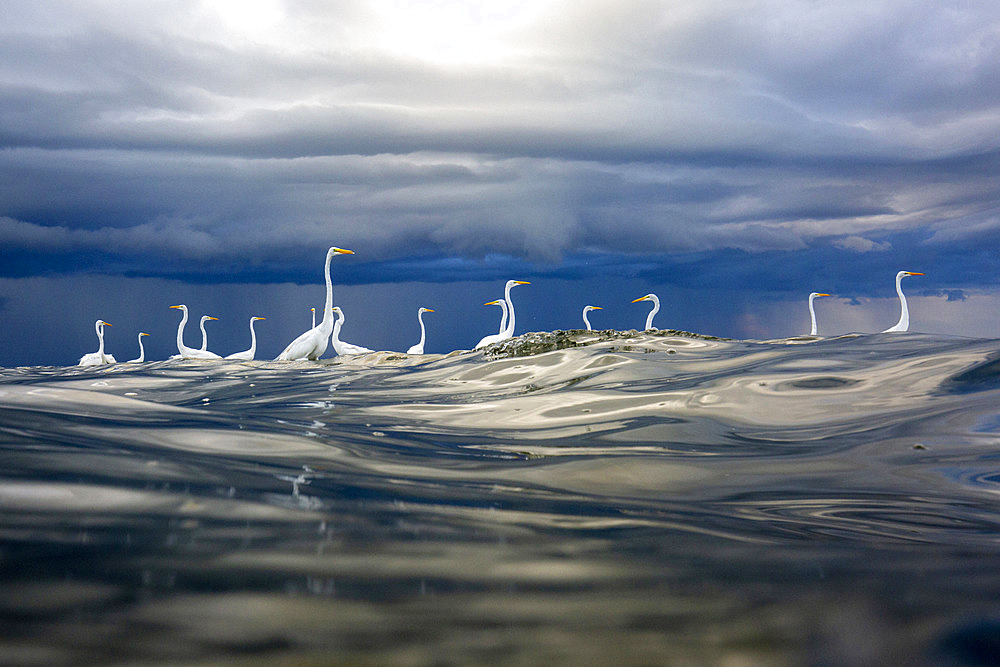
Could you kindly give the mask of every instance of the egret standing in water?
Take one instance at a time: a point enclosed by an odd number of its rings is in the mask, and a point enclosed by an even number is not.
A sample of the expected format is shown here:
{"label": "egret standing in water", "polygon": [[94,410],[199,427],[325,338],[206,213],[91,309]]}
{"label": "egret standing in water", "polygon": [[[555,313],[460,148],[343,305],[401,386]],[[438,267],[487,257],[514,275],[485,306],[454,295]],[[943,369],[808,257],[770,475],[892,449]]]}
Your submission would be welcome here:
{"label": "egret standing in water", "polygon": [[333,289],[330,274],[330,263],[335,254],[354,254],[353,251],[331,246],[326,254],[324,273],[326,289],[326,296],[322,322],[318,325],[313,327],[296,338],[275,359],[288,361],[303,359],[316,360],[326,351],[333,328]]}
{"label": "egret standing in water", "polygon": [[331,343],[338,355],[363,354],[373,352],[371,349],[356,345],[340,340],[339,336],[342,326],[346,321],[346,317],[343,311],[340,307],[335,307],[331,309],[338,317],[333,329],[331,337]]}
{"label": "egret standing in water", "polygon": [[651,301],[654,305],[647,317],[644,330],[649,330],[653,328],[652,324],[655,314],[659,311],[660,305],[658,297],[652,293],[646,295],[632,301],[633,304],[642,301]]}
{"label": "egret standing in water", "polygon": [[195,349],[187,347],[183,341],[183,334],[189,315],[187,306],[183,304],[170,306],[170,308],[180,309],[183,314],[177,330],[177,340],[178,356],[183,359],[222,359],[219,355],[206,350]]}
{"label": "egret standing in water", "polygon": [[139,357],[135,359],[129,360],[128,364],[129,363],[144,363],[144,348],[142,338],[144,336],[149,336],[150,334],[142,332],[138,333],[138,334],[138,343],[140,351]]}
{"label": "egret standing in water", "polygon": [[423,313],[428,312],[436,312],[432,309],[422,307],[418,309],[417,315],[420,327],[420,339],[418,343],[412,346],[407,350],[407,354],[424,354],[425,334],[425,326],[422,317]]}
{"label": "egret standing in water", "polygon": [[493,343],[503,340],[508,316],[508,308],[507,303],[503,298],[484,303],[483,305],[498,305],[502,310],[502,315],[500,327],[498,333],[485,336],[477,343],[474,349],[479,349]]}
{"label": "egret standing in water", "polygon": [[83,366],[114,364],[116,361],[113,355],[106,354],[104,350],[104,326],[113,326],[110,324],[100,319],[95,322],[95,328],[99,341],[99,349],[95,352],[86,354],[80,358],[78,365]]}
{"label": "egret standing in water", "polygon": [[[506,304],[506,313],[507,323],[505,328],[495,336],[489,336],[485,337],[476,345],[475,350],[495,342],[513,337],[515,326],[515,317],[514,306],[511,297],[511,289],[515,286],[531,284],[529,281],[507,280],[505,288],[504,300]],[[492,301],[485,305],[492,305]]]}
{"label": "egret standing in water", "polygon": [[813,292],[809,295],[808,304],[811,320],[811,327],[810,336],[818,336],[817,321],[814,306],[814,299],[821,297],[826,297],[831,296],[830,294]]}
{"label": "egret standing in water", "polygon": [[896,289],[900,302],[901,312],[899,320],[896,325],[885,330],[881,333],[898,332],[904,332],[908,331],[909,323],[909,318],[907,302],[901,287],[901,282],[904,277],[910,276],[925,275],[924,273],[905,271],[899,271],[896,276],[895,283]]}
{"label": "egret standing in water", "polygon": [[587,316],[588,312],[594,310],[603,309],[602,307],[590,305],[588,305],[583,308],[582,315],[586,330],[591,331],[593,330],[590,322]]}
{"label": "egret standing in water", "polygon": [[254,321],[264,320],[267,318],[254,316],[249,319],[249,325],[251,336],[251,344],[250,348],[244,351],[231,354],[226,357],[226,359],[237,360],[253,360],[255,356],[256,346],[256,336],[254,326]]}

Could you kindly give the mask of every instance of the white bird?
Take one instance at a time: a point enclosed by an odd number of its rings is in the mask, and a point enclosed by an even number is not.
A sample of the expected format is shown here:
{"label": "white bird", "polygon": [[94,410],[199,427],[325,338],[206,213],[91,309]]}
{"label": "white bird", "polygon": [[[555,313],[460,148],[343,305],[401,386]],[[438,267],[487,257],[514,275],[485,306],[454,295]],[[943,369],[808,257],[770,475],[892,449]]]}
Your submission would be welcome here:
{"label": "white bird", "polygon": [[207,351],[207,336],[205,326],[205,322],[211,320],[218,320],[219,318],[214,317],[205,315],[201,317],[199,326],[202,336],[202,341],[200,351]]}
{"label": "white bird", "polygon": [[373,352],[373,350],[339,340],[339,334],[342,326],[346,320],[345,314],[340,307],[335,307],[331,310],[339,316],[333,328],[331,339],[331,344],[338,355],[362,354]]}
{"label": "white bird", "polygon": [[593,310],[604,309],[598,306],[586,305],[583,310],[582,315],[586,330],[591,331],[592,327],[587,316],[588,312]]}
{"label": "white bird", "polygon": [[651,293],[632,301],[633,304],[642,301],[652,301],[654,305],[647,317],[644,330],[649,330],[653,328],[652,324],[654,315],[659,311],[660,305],[658,297],[655,294]]}
{"label": "white bird", "polygon": [[418,315],[417,315],[420,326],[421,333],[419,342],[408,349],[406,354],[424,354],[425,334],[425,328],[422,316],[424,312],[436,312],[432,309],[422,307],[418,309]]}
{"label": "white bird", "polygon": [[244,351],[231,354],[226,357],[226,359],[241,360],[254,360],[256,349],[256,336],[254,326],[254,322],[260,320],[264,320],[267,318],[254,316],[249,319],[249,325],[251,336],[251,344],[250,348]]}
{"label": "white bird", "polygon": [[140,352],[139,357],[135,359],[129,361],[128,363],[140,363],[144,362],[144,348],[142,338],[144,336],[149,336],[150,334],[142,332],[138,333],[138,341]]}
{"label": "white bird", "polygon": [[110,364],[116,363],[114,356],[104,352],[104,326],[112,326],[111,324],[99,319],[95,323],[95,328],[99,341],[99,347],[97,351],[83,355],[80,359],[78,365],[83,366],[88,366]]}
{"label": "white bird", "polygon": [[808,304],[811,320],[811,329],[810,336],[818,336],[817,321],[814,306],[814,300],[819,297],[827,297],[832,295],[825,293],[818,293],[814,292],[809,294]]}
{"label": "white bird", "polygon": [[324,275],[326,287],[326,295],[323,319],[320,323],[297,337],[279,354],[276,360],[296,360],[303,359],[316,360],[326,351],[333,327],[333,289],[330,274],[330,263],[335,254],[354,254],[353,251],[331,246],[327,252],[325,262]]}
{"label": "white bird", "polygon": [[315,320],[315,311],[316,311],[315,307],[311,307],[311,311],[312,319],[311,317],[312,322],[311,326],[313,329],[316,325]]}
{"label": "white bird", "polygon": [[219,355],[206,350],[190,348],[183,344],[183,332],[188,320],[188,309],[185,304],[169,306],[172,308],[180,309],[183,314],[177,330],[177,339],[178,357],[185,359],[222,359]]}
{"label": "white bird", "polygon": [[484,303],[483,305],[497,305],[501,307],[502,311],[501,326],[498,333],[485,336],[478,342],[474,349],[479,349],[488,345],[505,339],[505,333],[508,314],[508,308],[507,303],[503,298]]}
{"label": "white bird", "polygon": [[901,282],[904,277],[918,275],[925,275],[924,273],[904,271],[899,271],[896,276],[895,282],[896,290],[900,301],[901,313],[899,320],[896,325],[883,331],[882,333],[897,332],[904,332],[908,331],[909,323],[909,317],[907,303],[901,287]]}
{"label": "white bird", "polygon": [[505,302],[505,316],[507,320],[506,325],[498,334],[485,337],[478,342],[474,349],[479,349],[493,343],[508,339],[512,337],[515,329],[515,315],[514,308],[510,293],[513,286],[530,284],[530,281],[508,280],[505,286],[505,292],[504,299],[496,302],[489,302],[483,305],[492,305],[500,301]]}

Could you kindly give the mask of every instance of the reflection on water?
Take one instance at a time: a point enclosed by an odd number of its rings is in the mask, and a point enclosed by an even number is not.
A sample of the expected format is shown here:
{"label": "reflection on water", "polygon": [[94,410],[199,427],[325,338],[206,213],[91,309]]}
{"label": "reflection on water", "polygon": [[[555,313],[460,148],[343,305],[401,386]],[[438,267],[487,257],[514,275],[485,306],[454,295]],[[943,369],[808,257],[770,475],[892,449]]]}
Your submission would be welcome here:
{"label": "reflection on water", "polygon": [[992,658],[1000,615],[1000,385],[996,379],[1000,342],[909,334],[758,342],[581,333],[546,352],[510,356],[475,353],[417,357],[385,353],[311,363],[173,361],[99,368],[0,369],[0,653],[9,664],[74,664],[94,662],[215,662],[564,663],[965,664]]}

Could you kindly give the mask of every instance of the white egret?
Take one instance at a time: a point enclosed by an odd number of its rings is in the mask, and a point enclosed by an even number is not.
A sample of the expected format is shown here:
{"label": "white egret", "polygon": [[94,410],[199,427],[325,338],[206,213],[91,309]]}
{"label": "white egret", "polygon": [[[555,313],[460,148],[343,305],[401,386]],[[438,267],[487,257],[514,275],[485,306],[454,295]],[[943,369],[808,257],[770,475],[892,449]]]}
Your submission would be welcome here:
{"label": "white egret", "polygon": [[897,293],[900,301],[901,311],[900,318],[896,325],[883,331],[882,333],[897,332],[904,332],[908,331],[909,323],[909,317],[907,303],[901,287],[901,282],[903,278],[907,276],[924,275],[924,273],[905,271],[899,271],[896,276],[895,283]]}
{"label": "white egret", "polygon": [[498,333],[486,336],[478,342],[474,349],[479,349],[493,343],[504,339],[504,335],[508,316],[508,309],[507,302],[503,299],[498,299],[493,301],[484,303],[483,305],[497,305],[501,307],[502,311],[501,326]]}
{"label": "white egret", "polygon": [[507,326],[505,330],[505,338],[510,338],[514,335],[515,327],[515,317],[514,306],[510,294],[512,287],[520,285],[527,285],[531,283],[528,281],[508,280],[505,286],[505,293],[504,298],[507,304],[507,309],[508,319]]}
{"label": "white egret", "polygon": [[652,324],[654,315],[659,311],[660,305],[658,297],[655,294],[651,293],[632,301],[633,304],[642,301],[652,301],[653,307],[647,317],[644,330],[649,330],[653,328]]}
{"label": "white egret", "polygon": [[138,335],[138,343],[140,351],[139,357],[135,359],[129,361],[128,363],[144,363],[144,348],[142,338],[144,336],[149,336],[150,334],[141,331]]}
{"label": "white egret", "polygon": [[207,336],[205,326],[205,322],[211,320],[217,320],[220,318],[205,315],[201,317],[199,325],[202,336],[202,341],[200,349],[203,352],[207,350]]}
{"label": "white egret", "polygon": [[418,309],[418,315],[417,315],[420,326],[421,333],[419,342],[408,349],[406,354],[424,354],[425,334],[425,328],[422,316],[424,312],[436,312],[432,309],[422,307]]}
{"label": "white egret", "polygon": [[598,306],[586,305],[583,310],[582,315],[586,330],[590,331],[593,330],[590,322],[587,316],[588,312],[593,310],[604,309]]}
{"label": "white egret", "polygon": [[479,349],[487,345],[513,337],[515,326],[515,314],[510,292],[513,286],[532,284],[528,281],[508,280],[505,286],[505,295],[503,299],[487,303],[483,305],[492,305],[498,303],[505,310],[504,317],[506,324],[501,323],[501,331],[497,334],[493,336],[487,336],[480,340],[474,349]]}
{"label": "white egret", "polygon": [[362,354],[373,352],[373,350],[339,340],[339,334],[346,319],[344,312],[340,307],[335,307],[331,310],[339,316],[333,328],[331,339],[331,343],[338,355]]}
{"label": "white egret", "polygon": [[353,251],[331,246],[327,252],[325,262],[324,275],[326,287],[326,295],[323,319],[320,323],[297,337],[279,354],[276,360],[296,360],[303,359],[316,360],[326,351],[333,327],[333,289],[330,274],[330,263],[335,254],[354,254]]}
{"label": "white egret", "polygon": [[254,360],[256,349],[256,336],[254,326],[254,322],[260,320],[264,320],[267,318],[254,316],[249,319],[249,325],[251,337],[251,344],[250,348],[244,351],[231,354],[226,357],[226,359],[241,360]]}
{"label": "white egret", "polygon": [[313,328],[316,326],[315,317],[315,311],[316,311],[315,307],[310,307],[312,317],[311,320],[312,321],[311,328]]}
{"label": "white egret", "polygon": [[99,347],[97,351],[83,355],[80,359],[78,365],[85,366],[112,364],[116,363],[114,356],[104,352],[104,326],[113,326],[110,324],[100,319],[95,322],[95,328],[99,341]]}
{"label": "white egret", "polygon": [[177,339],[178,357],[185,359],[222,359],[219,355],[206,350],[190,348],[183,344],[183,332],[188,320],[188,309],[185,304],[169,306],[172,308],[180,309],[183,313],[182,318],[178,326]]}
{"label": "white egret", "polygon": [[814,306],[814,299],[821,297],[827,297],[832,295],[825,293],[818,293],[814,292],[809,294],[808,304],[811,320],[811,330],[810,335],[814,336],[818,335],[817,321]]}

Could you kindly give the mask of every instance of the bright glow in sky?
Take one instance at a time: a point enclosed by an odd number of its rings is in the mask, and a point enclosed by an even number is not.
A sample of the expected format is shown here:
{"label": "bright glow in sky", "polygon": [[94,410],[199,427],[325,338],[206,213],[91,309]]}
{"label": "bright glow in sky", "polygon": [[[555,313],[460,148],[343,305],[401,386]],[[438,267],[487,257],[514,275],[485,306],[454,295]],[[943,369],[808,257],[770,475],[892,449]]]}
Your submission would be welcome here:
{"label": "bright glow in sky", "polygon": [[203,3],[205,11],[217,14],[226,29],[234,35],[255,38],[261,37],[273,31],[284,18],[283,3],[278,0],[209,0]]}
{"label": "bright glow in sky", "polygon": [[479,64],[497,64],[509,58],[518,56],[517,46],[510,41],[518,29],[523,28],[538,14],[545,3],[516,0],[397,0],[375,4],[378,25],[373,41],[377,47],[401,57],[417,59],[454,67]]}

